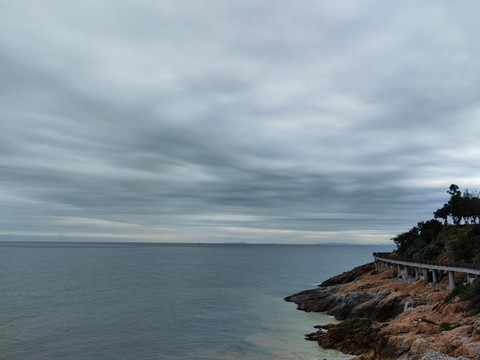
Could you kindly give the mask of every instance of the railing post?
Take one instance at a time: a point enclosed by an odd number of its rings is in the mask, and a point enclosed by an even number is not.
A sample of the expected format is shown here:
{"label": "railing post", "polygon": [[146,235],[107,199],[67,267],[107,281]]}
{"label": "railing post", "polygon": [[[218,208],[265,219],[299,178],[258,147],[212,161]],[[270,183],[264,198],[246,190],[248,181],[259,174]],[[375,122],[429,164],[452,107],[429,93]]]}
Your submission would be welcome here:
{"label": "railing post", "polygon": [[474,276],[473,278],[472,275],[473,274],[467,273],[467,282],[468,284],[472,284],[474,280]]}
{"label": "railing post", "polygon": [[450,271],[448,272],[449,276],[449,290],[453,290],[455,288],[455,284],[454,273],[453,271]]}
{"label": "railing post", "polygon": [[419,278],[419,272],[418,267],[413,268],[415,269],[415,280],[418,280]]}
{"label": "railing post", "polygon": [[420,278],[423,280],[428,280],[428,270],[427,268],[423,268],[423,276]]}
{"label": "railing post", "polygon": [[438,282],[437,275],[437,271],[434,269],[432,269],[432,281],[433,283],[437,283]]}

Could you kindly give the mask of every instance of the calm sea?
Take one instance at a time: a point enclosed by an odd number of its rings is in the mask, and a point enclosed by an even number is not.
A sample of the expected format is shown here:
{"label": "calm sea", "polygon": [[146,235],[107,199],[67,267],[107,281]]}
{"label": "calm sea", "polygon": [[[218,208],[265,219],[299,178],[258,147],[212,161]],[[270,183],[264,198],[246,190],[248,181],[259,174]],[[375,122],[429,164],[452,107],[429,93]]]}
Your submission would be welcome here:
{"label": "calm sea", "polygon": [[296,310],[295,305],[282,301],[285,296],[314,286],[329,277],[372,260],[372,252],[389,249],[384,247],[354,246],[158,244],[26,243],[5,243],[0,243],[0,359],[10,360],[57,359],[67,360],[148,359],[264,360],[281,359],[350,359],[339,352],[321,350],[315,343],[304,340],[303,335],[313,331],[313,325],[334,321],[330,317],[320,314],[309,314]]}

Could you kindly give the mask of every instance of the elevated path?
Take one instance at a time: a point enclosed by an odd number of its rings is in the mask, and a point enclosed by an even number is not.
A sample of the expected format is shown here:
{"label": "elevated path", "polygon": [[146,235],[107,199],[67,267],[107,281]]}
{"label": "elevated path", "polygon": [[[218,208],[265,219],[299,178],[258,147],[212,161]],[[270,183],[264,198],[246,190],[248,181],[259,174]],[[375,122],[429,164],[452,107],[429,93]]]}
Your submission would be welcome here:
{"label": "elevated path", "polygon": [[[425,280],[429,280],[428,271],[430,270],[432,274],[432,279],[434,283],[437,282],[438,276],[437,271],[441,271],[448,272],[449,278],[449,289],[455,289],[455,280],[454,273],[457,272],[467,274],[467,282],[472,282],[477,275],[480,275],[480,264],[470,264],[450,262],[441,262],[437,261],[421,260],[410,258],[393,256],[388,253],[373,253],[376,267],[389,266],[397,265],[399,273],[404,279],[410,276],[413,269],[415,280],[421,279]],[[423,270],[423,275],[420,275],[420,270]]]}

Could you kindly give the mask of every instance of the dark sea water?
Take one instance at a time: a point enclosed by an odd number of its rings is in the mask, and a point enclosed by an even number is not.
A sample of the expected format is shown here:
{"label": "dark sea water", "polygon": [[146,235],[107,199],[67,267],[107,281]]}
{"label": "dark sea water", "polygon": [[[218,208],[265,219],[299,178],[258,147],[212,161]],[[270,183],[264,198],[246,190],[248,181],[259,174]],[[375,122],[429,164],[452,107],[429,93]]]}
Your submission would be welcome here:
{"label": "dark sea water", "polygon": [[295,305],[282,300],[285,296],[315,286],[327,278],[372,260],[372,251],[386,251],[387,247],[354,246],[161,244],[17,243],[0,243],[0,360],[60,359],[64,360],[151,359],[265,360],[280,359],[350,359],[341,353],[323,350],[316,344],[303,339],[304,334],[314,331],[313,325],[332,322],[332,318],[322,314],[309,314],[296,310]]}

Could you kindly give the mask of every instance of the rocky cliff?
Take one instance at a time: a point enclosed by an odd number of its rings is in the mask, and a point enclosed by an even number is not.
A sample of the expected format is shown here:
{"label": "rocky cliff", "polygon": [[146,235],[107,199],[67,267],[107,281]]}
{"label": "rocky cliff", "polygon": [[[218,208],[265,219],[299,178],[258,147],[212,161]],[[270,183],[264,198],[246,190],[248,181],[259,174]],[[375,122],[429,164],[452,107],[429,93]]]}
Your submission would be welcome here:
{"label": "rocky cliff", "polygon": [[334,325],[319,326],[317,331],[305,336],[308,340],[317,341],[321,347],[340,350],[345,353],[357,355],[356,360],[420,359],[427,353],[434,351],[454,357],[463,357],[473,360],[480,360],[480,317],[469,315],[466,310],[468,304],[457,299],[449,303],[444,303],[444,298],[450,292],[446,289],[448,281],[446,278],[434,285],[421,280],[409,284],[397,278],[393,270],[388,268],[374,269],[373,264],[366,264],[325,281],[316,289],[308,290],[289,296],[285,300],[297,303],[298,309],[306,311],[324,312],[344,321]]}

